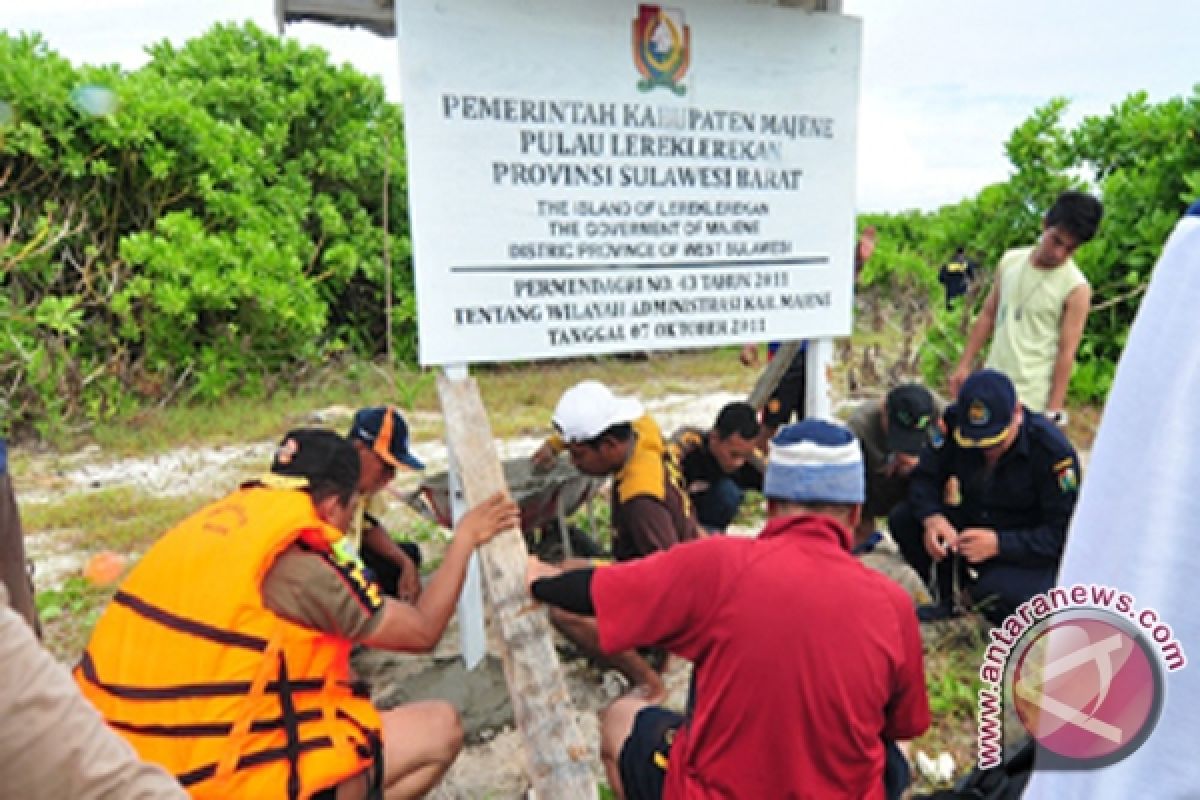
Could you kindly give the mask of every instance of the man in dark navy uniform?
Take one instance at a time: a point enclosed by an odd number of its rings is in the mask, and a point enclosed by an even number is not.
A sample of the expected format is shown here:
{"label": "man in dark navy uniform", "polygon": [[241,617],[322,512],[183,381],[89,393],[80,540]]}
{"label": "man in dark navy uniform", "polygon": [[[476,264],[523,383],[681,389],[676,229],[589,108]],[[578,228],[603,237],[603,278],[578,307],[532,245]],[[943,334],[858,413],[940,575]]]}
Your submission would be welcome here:
{"label": "man in dark navy uniform", "polygon": [[924,622],[955,614],[955,586],[961,582],[970,598],[994,624],[1000,622],[1023,602],[1053,586],[1065,543],[1067,527],[1078,496],[1080,469],[1075,450],[1051,420],[1019,404],[1012,382],[999,371],[984,369],[968,377],[954,404],[945,413],[946,436],[939,447],[926,449],[911,477],[908,501],[896,507],[889,516],[890,530],[906,559],[920,575],[929,577],[939,602],[917,610]]}

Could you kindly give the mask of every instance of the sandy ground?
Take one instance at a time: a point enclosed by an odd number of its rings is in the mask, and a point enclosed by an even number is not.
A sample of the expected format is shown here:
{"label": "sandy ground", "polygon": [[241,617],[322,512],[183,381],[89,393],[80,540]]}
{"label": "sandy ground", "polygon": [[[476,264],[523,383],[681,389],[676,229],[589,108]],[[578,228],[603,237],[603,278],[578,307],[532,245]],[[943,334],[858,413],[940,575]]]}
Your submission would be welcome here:
{"label": "sandy ground", "polygon": [[[355,655],[355,666],[373,685],[375,699],[383,708],[414,700],[441,698],[455,703],[462,713],[469,743],[442,785],[432,794],[432,798],[517,798],[526,796],[525,758],[520,734],[514,730],[513,714],[500,662],[501,646],[489,624],[489,655],[481,666],[467,673],[461,658],[456,618],[432,655],[418,656],[363,650]],[[18,503],[42,503],[66,495],[126,487],[161,496],[217,497],[266,467],[275,444],[272,440],[210,448],[186,447],[142,458],[109,459],[95,446],[70,455],[35,461],[18,485]],[[604,780],[598,756],[598,726],[595,712],[628,689],[617,673],[603,670],[578,657],[567,657],[562,664],[573,703],[573,714],[593,754],[592,762],[598,783]],[[77,574],[89,554],[72,546],[58,531],[43,531],[27,535],[26,548],[35,565],[40,588],[56,587],[68,575]],[[708,426],[722,405],[741,397],[720,393],[701,396],[673,395],[646,402],[647,408],[667,434],[684,425]],[[419,474],[402,474],[388,490],[394,501],[386,521],[391,529],[402,532],[412,518],[402,499],[418,485]],[[683,708],[690,671],[686,663],[672,659],[665,675],[672,705]],[[415,442],[414,453],[427,464],[427,475],[446,471],[447,451],[442,441]],[[521,437],[496,442],[500,459],[528,456],[541,444],[541,437]],[[344,430],[354,410],[346,406],[314,411],[307,422]]]}
{"label": "sandy ground", "polygon": [[[97,446],[64,456],[32,460],[29,474],[18,476],[17,495],[18,503],[44,503],[62,495],[128,487],[159,496],[189,496],[214,499],[266,468],[276,442],[264,441],[208,448],[185,447],[146,457],[119,459],[106,458]],[[38,585],[44,588],[59,585],[65,577],[78,571],[90,553],[78,551],[53,530],[28,534],[26,541],[27,554],[36,564]],[[700,396],[672,395],[646,402],[647,407],[667,434],[684,425],[708,426],[723,405],[740,397],[727,392]],[[427,466],[426,475],[446,471],[448,451],[442,441],[414,442],[413,451]],[[340,431],[347,427],[355,409],[341,405],[313,411],[304,424],[328,426]],[[518,437],[497,441],[498,456],[502,459],[528,456],[541,444],[541,437]],[[418,485],[420,473],[402,473],[387,490],[398,503]],[[429,412],[416,412],[413,419]]]}
{"label": "sandy ground", "polygon": [[[456,618],[435,652],[425,657],[364,650],[355,654],[355,666],[372,685],[376,702],[383,708],[419,699],[447,699],[461,710],[467,735],[467,747],[432,798],[522,798],[529,790],[522,739],[513,726],[513,714],[501,666],[501,645],[489,624],[489,653],[483,664],[469,673],[462,664]],[[275,443],[268,441],[214,448],[183,448],[149,457],[118,460],[106,459],[94,448],[58,460],[23,482],[18,502],[43,502],[53,496],[127,486],[158,495],[219,496],[267,465]],[[565,640],[559,639],[560,651],[569,654],[560,663],[574,703],[572,712],[592,752],[591,763],[598,783],[605,781],[598,755],[597,711],[628,689],[617,673],[605,670],[572,653]],[[682,425],[708,426],[722,405],[740,397],[720,393],[700,396],[670,396],[647,402],[647,407],[667,434]],[[29,536],[26,547],[37,566],[40,587],[52,586],[79,569],[87,554],[69,549],[50,531]],[[404,474],[388,489],[395,501],[385,521],[392,530],[403,532],[413,513],[401,500],[417,485],[419,474]],[[672,657],[665,674],[670,706],[683,709],[691,667]],[[427,465],[427,475],[446,470],[446,448],[440,441],[417,442],[413,450]],[[894,573],[916,593],[919,582],[898,563],[897,556],[886,551],[868,557],[873,566]],[[497,442],[501,459],[528,456],[541,442],[540,437],[523,437]],[[335,407],[314,412],[308,422],[342,429],[347,425],[353,409]],[[437,544],[425,545],[428,556],[436,558]],[[734,531],[741,535],[753,535],[754,531]]]}

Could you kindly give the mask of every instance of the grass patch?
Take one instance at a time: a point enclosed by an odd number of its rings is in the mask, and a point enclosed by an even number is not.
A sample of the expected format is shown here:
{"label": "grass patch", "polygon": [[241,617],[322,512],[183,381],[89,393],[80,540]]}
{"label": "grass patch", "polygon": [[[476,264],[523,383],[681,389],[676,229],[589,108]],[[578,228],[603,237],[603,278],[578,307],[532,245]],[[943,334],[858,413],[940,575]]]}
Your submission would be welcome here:
{"label": "grass patch", "polygon": [[763,527],[766,521],[766,499],[761,493],[754,490],[747,490],[732,525],[748,528],[754,530],[758,530]]}
{"label": "grass patch", "polygon": [[53,502],[21,504],[22,525],[28,532],[59,531],[63,541],[92,552],[107,549],[125,553],[142,551],[163,533],[205,503],[208,498],[153,496],[134,489],[122,487],[77,494],[68,494]]}
{"label": "grass patch", "polygon": [[144,408],[127,417],[95,425],[88,438],[107,452],[117,456],[142,455],[185,445],[215,445],[277,438],[288,428],[311,423],[312,411],[333,406],[346,406],[351,411],[357,407],[406,400],[405,407],[432,406],[436,401],[431,377],[425,380],[423,372],[414,369],[388,370],[371,363],[341,363],[327,366],[290,384],[261,395],[228,398],[218,404],[181,403],[165,407],[153,406]]}
{"label": "grass patch", "polygon": [[[980,682],[978,671],[983,658],[986,640],[980,631],[964,635],[960,627],[955,632],[927,642],[925,648],[925,674],[931,714],[934,721],[929,730],[911,744],[913,757],[921,749],[935,759],[940,752],[949,752],[956,764],[956,778],[970,771],[976,765],[977,705]],[[945,788],[923,785],[923,777],[916,772],[914,762],[914,779],[918,789]]]}
{"label": "grass patch", "polygon": [[[437,370],[405,366],[394,368],[371,362],[344,362],[321,367],[286,384],[281,383],[259,395],[235,396],[216,404],[178,403],[167,406],[149,405],[123,417],[96,424],[88,432],[50,440],[52,449],[65,452],[94,443],[114,458],[144,455],[186,445],[217,445],[278,438],[287,428],[313,423],[313,411],[338,407],[346,410],[346,419],[331,419],[327,424],[338,429],[349,422],[348,413],[359,407],[391,403],[409,411],[428,412],[438,416],[414,415],[413,431],[417,439],[442,435],[436,384]],[[742,366],[737,359],[737,347],[653,354],[643,357],[599,357],[547,362],[534,362],[475,366],[470,373],[478,382],[496,437],[547,434],[552,409],[563,391],[583,379],[597,379],[619,391],[646,398],[701,391],[747,391],[759,374]],[[19,455],[14,453],[14,468],[23,465]]]}
{"label": "grass patch", "polygon": [[81,576],[70,576],[60,587],[36,592],[35,600],[43,631],[43,646],[63,664],[74,664],[80,656],[101,613],[115,592],[117,586],[103,587],[93,586]]}
{"label": "grass patch", "polygon": [[[21,510],[23,528],[29,533],[54,532],[57,547],[77,549],[86,556],[106,549],[126,554],[140,554],[163,534],[205,503],[208,498],[152,496],[127,487],[77,494],[67,494],[53,502],[23,503]],[[42,622],[45,646],[61,661],[70,664],[77,660],[100,613],[115,591],[116,586],[94,587],[80,575],[69,575],[58,587],[42,587],[35,599]]]}

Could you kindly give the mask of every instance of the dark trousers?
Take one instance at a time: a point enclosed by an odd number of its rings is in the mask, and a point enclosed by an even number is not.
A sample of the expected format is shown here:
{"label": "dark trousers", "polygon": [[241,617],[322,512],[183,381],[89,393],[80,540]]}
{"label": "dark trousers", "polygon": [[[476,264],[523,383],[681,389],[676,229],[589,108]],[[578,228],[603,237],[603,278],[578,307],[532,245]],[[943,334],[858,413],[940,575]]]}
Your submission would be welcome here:
{"label": "dark trousers", "polygon": [[798,351],[763,410],[761,423],[770,428],[776,428],[790,423],[794,417],[797,421],[805,418],[807,360],[805,348]]}
{"label": "dark trousers", "polygon": [[700,525],[707,530],[724,532],[736,516],[745,492],[730,478],[724,477],[714,482],[705,490],[692,495],[692,499]]}
{"label": "dark trousers", "polygon": [[971,567],[975,577],[971,577],[964,560],[953,555],[939,562],[932,581],[930,579],[933,562],[924,545],[924,529],[906,502],[895,507],[888,517],[889,529],[904,558],[938,595],[942,603],[949,605],[953,600],[953,570],[958,569],[959,585],[967,589],[972,602],[980,606],[980,610],[989,621],[998,625],[1021,604],[1036,594],[1046,591],[1054,585],[1057,571],[1055,566],[1033,566],[1000,562],[994,559]]}
{"label": "dark trousers", "polygon": [[[624,743],[618,756],[618,767],[625,796],[629,800],[662,800],[671,745],[674,733],[686,720],[685,715],[657,706],[648,706],[637,712],[632,730]],[[885,759],[883,780],[886,800],[899,800],[911,783],[911,768],[904,755],[893,741],[884,739]]]}

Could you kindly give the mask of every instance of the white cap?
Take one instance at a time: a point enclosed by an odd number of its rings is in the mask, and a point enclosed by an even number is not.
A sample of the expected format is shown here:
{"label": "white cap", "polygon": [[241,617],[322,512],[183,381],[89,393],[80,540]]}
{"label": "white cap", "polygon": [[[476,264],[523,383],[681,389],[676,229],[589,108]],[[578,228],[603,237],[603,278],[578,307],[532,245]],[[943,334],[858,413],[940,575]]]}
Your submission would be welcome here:
{"label": "white cap", "polygon": [[593,439],[613,425],[632,422],[645,414],[642,405],[636,398],[615,396],[610,389],[601,383],[591,380],[582,382],[567,390],[560,399],[554,412],[553,423],[566,442],[579,442]]}

